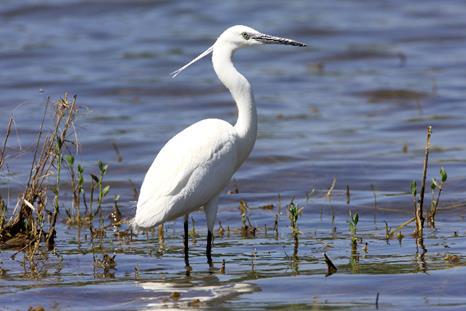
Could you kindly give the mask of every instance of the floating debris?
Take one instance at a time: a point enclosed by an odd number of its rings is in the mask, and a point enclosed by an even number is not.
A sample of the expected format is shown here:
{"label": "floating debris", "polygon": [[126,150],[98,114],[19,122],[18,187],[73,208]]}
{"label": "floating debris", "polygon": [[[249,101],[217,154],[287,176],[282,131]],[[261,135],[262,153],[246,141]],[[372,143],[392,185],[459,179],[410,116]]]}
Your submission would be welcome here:
{"label": "floating debris", "polygon": [[335,273],[336,273],[338,269],[337,268],[330,259],[325,252],[324,255],[325,262],[327,265],[327,270],[326,277],[330,276]]}

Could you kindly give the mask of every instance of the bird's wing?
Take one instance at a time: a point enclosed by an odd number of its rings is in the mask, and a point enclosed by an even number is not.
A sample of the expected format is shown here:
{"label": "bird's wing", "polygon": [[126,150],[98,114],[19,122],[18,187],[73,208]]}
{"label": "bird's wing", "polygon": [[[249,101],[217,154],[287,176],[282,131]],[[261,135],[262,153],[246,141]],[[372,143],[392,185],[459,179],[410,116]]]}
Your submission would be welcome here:
{"label": "bird's wing", "polygon": [[232,126],[223,120],[215,119],[208,119],[196,123],[174,136],[161,150],[153,162],[144,179],[138,201],[135,221],[138,226],[149,227],[161,222],[172,219],[201,206],[214,195],[221,191],[234,173],[237,160],[236,142],[238,137]]}

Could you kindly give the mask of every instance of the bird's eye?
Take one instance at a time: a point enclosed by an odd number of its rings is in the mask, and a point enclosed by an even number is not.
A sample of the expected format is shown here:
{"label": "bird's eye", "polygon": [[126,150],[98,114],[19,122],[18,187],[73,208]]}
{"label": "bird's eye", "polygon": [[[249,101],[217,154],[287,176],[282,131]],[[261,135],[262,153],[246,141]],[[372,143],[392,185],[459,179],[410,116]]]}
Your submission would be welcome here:
{"label": "bird's eye", "polygon": [[242,32],[244,33],[241,33],[242,37],[246,40],[249,40],[250,39],[250,35],[246,32]]}

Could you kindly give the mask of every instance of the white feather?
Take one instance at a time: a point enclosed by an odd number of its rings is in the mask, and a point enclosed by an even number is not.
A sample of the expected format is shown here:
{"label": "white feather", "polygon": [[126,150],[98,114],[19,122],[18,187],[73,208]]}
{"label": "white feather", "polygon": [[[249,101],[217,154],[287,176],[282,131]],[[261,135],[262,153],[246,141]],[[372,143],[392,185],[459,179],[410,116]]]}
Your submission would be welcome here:
{"label": "white feather", "polygon": [[144,179],[141,189],[134,223],[140,227],[147,228],[176,218],[199,208],[205,204],[214,196],[223,190],[234,173],[237,165],[237,136],[233,126],[223,120],[215,119],[208,119],[196,123],[174,136],[161,150],[153,162]]}

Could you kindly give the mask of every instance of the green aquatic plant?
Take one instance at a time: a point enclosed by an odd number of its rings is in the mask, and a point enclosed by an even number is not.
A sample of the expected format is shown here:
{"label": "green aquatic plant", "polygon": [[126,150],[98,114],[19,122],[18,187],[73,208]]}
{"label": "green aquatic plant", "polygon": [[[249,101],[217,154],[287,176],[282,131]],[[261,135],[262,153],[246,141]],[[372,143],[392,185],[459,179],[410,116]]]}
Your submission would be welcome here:
{"label": "green aquatic plant", "polygon": [[[446,170],[442,167],[441,166],[439,174],[440,176],[439,181],[432,177],[431,185],[432,197],[429,215],[428,216],[429,223],[434,227],[435,227],[435,218],[440,199],[441,194],[448,177]],[[437,194],[436,198],[435,194]]]}
{"label": "green aquatic plant", "polygon": [[299,208],[292,200],[288,206],[288,215],[290,223],[290,225],[293,237],[298,237],[300,233],[298,226],[298,221],[299,217],[302,213],[303,207]]}
{"label": "green aquatic plant", "polygon": [[[104,185],[103,182],[104,177],[108,169],[108,165],[103,162],[99,160],[97,163],[99,171],[99,175],[98,176],[92,173],[90,174],[91,178],[89,206],[86,202],[85,192],[83,192],[83,201],[86,207],[86,214],[90,224],[91,233],[92,231],[92,222],[95,216],[98,215],[100,227],[102,227],[104,222],[102,210],[102,204],[104,199],[109,192],[110,188],[110,185]],[[93,211],[94,201],[94,196],[97,189],[97,198],[96,202],[97,206],[95,212]]]}
{"label": "green aquatic plant", "polygon": [[303,211],[303,207],[299,208],[292,200],[288,206],[288,215],[290,223],[291,231],[294,241],[294,248],[293,257],[294,259],[298,259],[299,239],[299,235],[302,233],[299,231],[298,224],[298,220]]}
{"label": "green aquatic plant", "polygon": [[350,265],[353,273],[354,272],[358,272],[359,270],[359,255],[357,247],[358,243],[357,228],[359,220],[359,215],[357,212],[353,213],[350,209],[349,212],[349,217],[348,221],[349,229],[351,237],[351,252]]}
{"label": "green aquatic plant", "polygon": [[101,210],[101,207],[104,197],[108,194],[110,189],[110,185],[103,186],[103,179],[106,174],[108,168],[108,164],[106,164],[100,160],[98,162],[99,174],[99,176],[97,180],[98,193],[97,210],[100,214]]}
{"label": "green aquatic plant", "polygon": [[72,200],[71,209],[66,207],[65,211],[67,215],[66,223],[69,225],[75,224],[79,226],[81,225],[81,208],[80,210],[81,202],[81,196],[84,190],[83,188],[84,182],[84,168],[79,164],[75,165],[75,157],[70,154],[64,157],[65,161],[67,165],[70,178],[71,187],[72,193]]}
{"label": "green aquatic plant", "polygon": [[349,209],[349,215],[348,224],[351,237],[351,240],[353,245],[357,245],[357,226],[359,221],[359,217],[358,212],[352,213],[351,209],[350,211]]}
{"label": "green aquatic plant", "polygon": [[[91,181],[89,191],[89,204],[86,195],[86,191],[82,190],[82,198],[85,208],[86,220],[88,221],[90,237],[91,251],[93,255],[94,263],[97,261],[95,250],[94,238],[98,238],[100,242],[100,250],[103,246],[103,239],[105,236],[104,220],[102,212],[102,204],[110,189],[110,185],[104,186],[103,180],[108,169],[108,165],[99,160],[97,164],[99,172],[98,176],[90,172]],[[99,225],[96,229],[93,223],[95,215],[99,215]],[[94,201],[97,205],[96,209],[94,213]],[[94,197],[97,190],[97,198],[95,201]],[[118,202],[119,197],[113,198]],[[84,171],[82,169],[81,175]]]}

